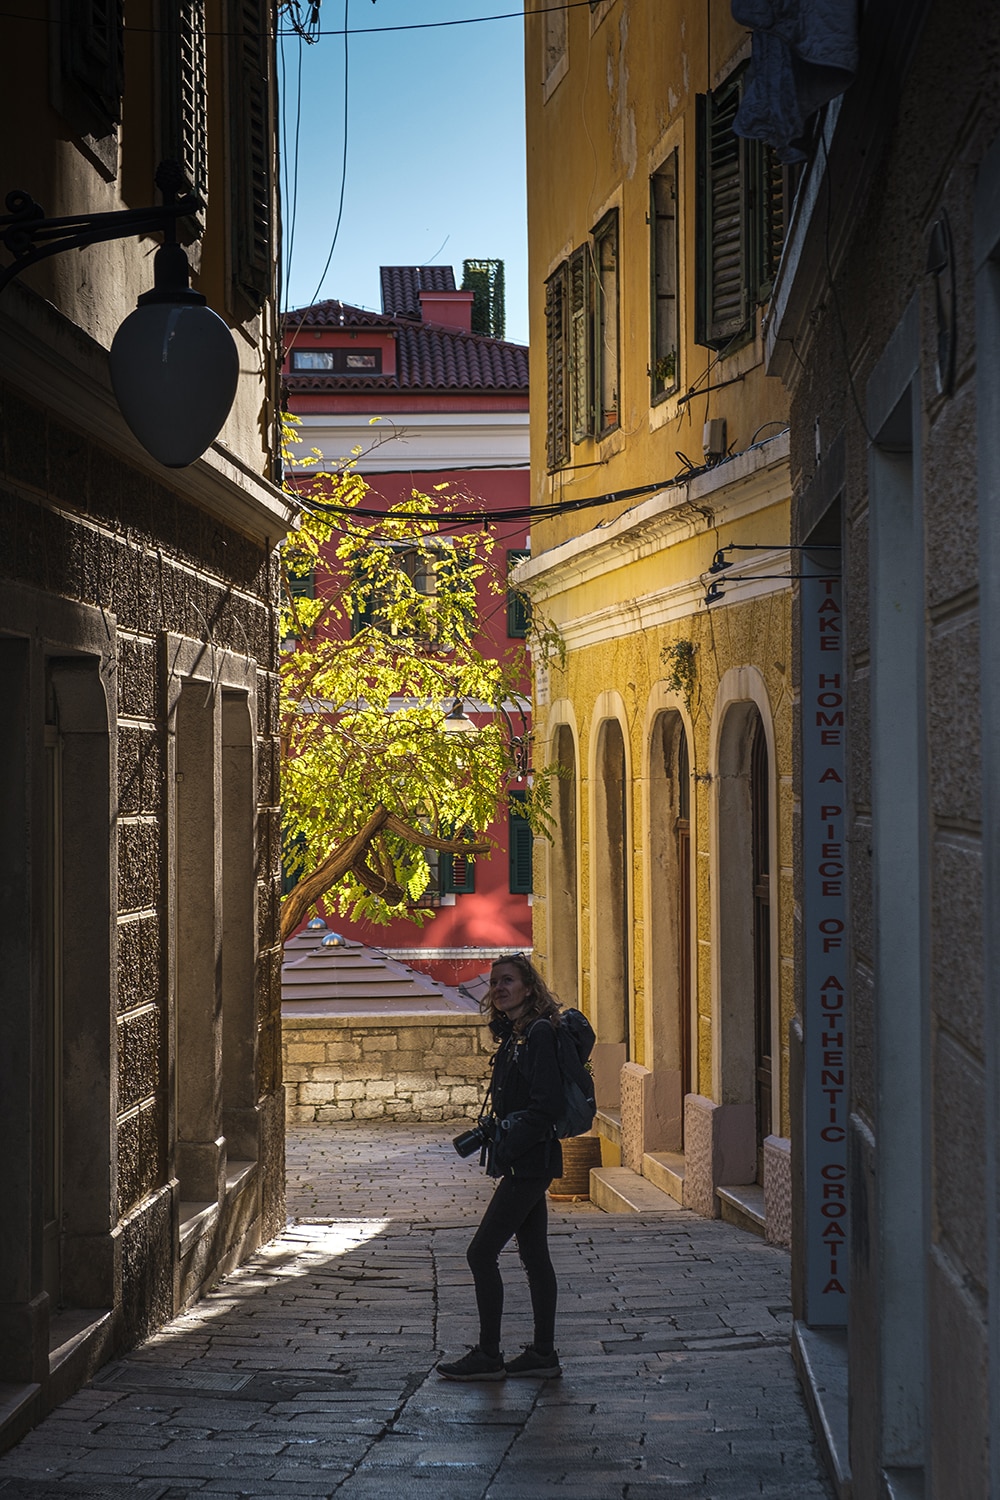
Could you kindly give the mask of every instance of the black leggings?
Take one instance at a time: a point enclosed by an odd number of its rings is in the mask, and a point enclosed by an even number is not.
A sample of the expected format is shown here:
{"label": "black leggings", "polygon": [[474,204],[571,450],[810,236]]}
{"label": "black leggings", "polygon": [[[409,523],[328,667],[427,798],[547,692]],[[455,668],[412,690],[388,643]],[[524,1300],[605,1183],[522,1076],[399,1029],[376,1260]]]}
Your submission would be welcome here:
{"label": "black leggings", "polygon": [[546,1352],[553,1347],[557,1293],[557,1284],[548,1249],[546,1194],[551,1178],[517,1178],[505,1175],[500,1180],[467,1253],[467,1260],[473,1275],[480,1323],[479,1345],[488,1352],[499,1350],[504,1293],[498,1262],[499,1253],[514,1236],[528,1279],[534,1325],[534,1345]]}

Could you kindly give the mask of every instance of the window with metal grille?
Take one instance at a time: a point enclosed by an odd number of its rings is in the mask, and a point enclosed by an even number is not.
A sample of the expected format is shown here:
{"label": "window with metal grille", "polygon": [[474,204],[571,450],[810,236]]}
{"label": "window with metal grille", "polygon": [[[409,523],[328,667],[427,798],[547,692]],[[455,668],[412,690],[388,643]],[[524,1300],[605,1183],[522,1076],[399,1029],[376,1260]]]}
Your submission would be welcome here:
{"label": "window with metal grille", "polygon": [[784,175],[769,146],[735,136],[732,129],[747,73],[742,68],[716,91],[696,97],[697,216],[696,227],[696,343],[720,350],[752,333],[755,308],[770,295],[784,237],[786,197]]}
{"label": "window with metal grille", "polygon": [[568,267],[564,261],[547,281],[545,306],[547,349],[547,456],[549,469],[555,469],[568,462],[570,456],[569,405],[567,398],[567,295]]}
{"label": "window with metal grille", "polygon": [[[512,805],[509,812],[508,826],[509,876],[509,891],[514,894],[530,894],[533,888],[532,877],[533,833],[527,818]],[[514,803],[526,801],[527,793],[523,791],[516,791],[511,794]]]}
{"label": "window with metal grille", "polygon": [[163,0],[161,7],[161,80],[162,86],[161,157],[177,162],[192,190],[206,201],[208,190],[208,133],[206,59],[206,0]]}
{"label": "window with metal grille", "polygon": [[231,194],[231,257],[233,286],[239,300],[256,313],[272,293],[274,268],[272,208],[273,159],[272,105],[269,62],[271,39],[270,7],[261,0],[229,0],[230,55],[229,63]]}
{"label": "window with metal grille", "polygon": [[595,286],[594,303],[594,383],[598,436],[602,437],[619,426],[619,288],[618,265],[618,213],[615,208],[607,214],[593,231],[593,253]]}
{"label": "window with metal grille", "polygon": [[[509,586],[507,592],[506,606],[507,616],[507,636],[514,638],[526,638],[530,627],[530,602],[523,592],[515,587]],[[506,556],[508,576],[513,567],[531,555],[530,550],[524,549],[508,549]]]}
{"label": "window with metal grille", "polygon": [[678,239],[678,154],[676,149],[650,178],[650,190],[651,353],[650,362],[651,398],[654,403],[677,390],[680,383],[680,357],[678,292],[679,282]]}

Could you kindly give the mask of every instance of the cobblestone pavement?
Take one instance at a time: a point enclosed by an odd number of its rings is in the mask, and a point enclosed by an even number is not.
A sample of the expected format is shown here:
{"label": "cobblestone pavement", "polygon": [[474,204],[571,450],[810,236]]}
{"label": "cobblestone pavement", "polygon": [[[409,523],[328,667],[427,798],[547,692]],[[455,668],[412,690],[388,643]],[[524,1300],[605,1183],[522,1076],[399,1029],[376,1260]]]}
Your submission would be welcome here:
{"label": "cobblestone pavement", "polygon": [[[828,1495],[789,1357],[788,1259],[784,1253],[731,1226],[682,1213],[608,1216],[586,1205],[553,1208],[551,1236],[561,1291],[558,1343],[565,1369],[562,1380],[466,1385],[442,1382],[432,1369],[437,1358],[474,1342],[473,1296],[463,1251],[490,1186],[449,1148],[455,1126],[393,1127],[366,1125],[305,1127],[289,1133],[289,1230],[185,1315],[126,1358],[111,1364],[0,1461],[0,1500],[87,1500],[128,1495],[153,1500],[212,1495],[390,1500],[546,1500],[628,1500],[677,1495],[709,1500],[795,1500]],[[527,1297],[514,1252],[505,1255],[508,1299],[505,1327],[508,1354],[530,1335]]]}

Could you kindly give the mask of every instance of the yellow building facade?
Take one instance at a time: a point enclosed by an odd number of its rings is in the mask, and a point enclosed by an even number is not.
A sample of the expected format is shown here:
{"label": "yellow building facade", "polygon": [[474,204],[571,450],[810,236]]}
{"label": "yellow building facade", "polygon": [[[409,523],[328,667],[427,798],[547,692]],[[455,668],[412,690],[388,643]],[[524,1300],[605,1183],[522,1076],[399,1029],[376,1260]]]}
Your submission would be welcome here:
{"label": "yellow building facade", "polygon": [[538,667],[535,684],[536,765],[555,764],[553,838],[536,841],[535,958],[564,1003],[581,1005],[597,1027],[595,1070],[606,1164],[625,1164],[704,1214],[735,1216],[787,1244],[790,1237],[789,1027],[793,1012],[792,666],[788,441],[785,394],[763,368],[762,329],[783,235],[788,179],[761,146],[734,136],[732,124],[745,82],[750,43],[722,0],[601,0],[556,11],[534,4],[525,20],[532,352],[532,557],[518,572],[540,619],[555,623],[565,642],[565,660]]}

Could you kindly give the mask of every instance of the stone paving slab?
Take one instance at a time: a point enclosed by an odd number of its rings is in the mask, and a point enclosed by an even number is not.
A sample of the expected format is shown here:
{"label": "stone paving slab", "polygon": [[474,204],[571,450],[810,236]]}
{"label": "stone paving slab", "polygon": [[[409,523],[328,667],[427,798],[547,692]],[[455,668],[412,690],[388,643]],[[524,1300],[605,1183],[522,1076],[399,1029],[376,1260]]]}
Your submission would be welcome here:
{"label": "stone paving slab", "polygon": [[[546,1500],[621,1500],[674,1495],[710,1500],[801,1500],[832,1495],[819,1463],[788,1350],[791,1319],[786,1254],[736,1227],[679,1210],[668,1217],[602,1213],[587,1203],[551,1207],[551,1243],[560,1283],[559,1347],[565,1371],[561,1380],[458,1384],[440,1381],[435,1361],[474,1341],[476,1317],[464,1249],[492,1186],[450,1150],[455,1125],[417,1127],[353,1123],[291,1130],[288,1151],[290,1224],[285,1234],[144,1346],[109,1366],[0,1461],[0,1500],[92,1500],[126,1493],[172,1500],[193,1496],[299,1497],[303,1500]],[[530,1308],[515,1252],[505,1254],[507,1350],[512,1354],[530,1335]]]}

